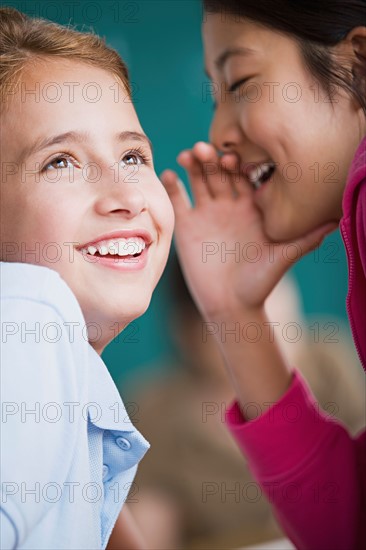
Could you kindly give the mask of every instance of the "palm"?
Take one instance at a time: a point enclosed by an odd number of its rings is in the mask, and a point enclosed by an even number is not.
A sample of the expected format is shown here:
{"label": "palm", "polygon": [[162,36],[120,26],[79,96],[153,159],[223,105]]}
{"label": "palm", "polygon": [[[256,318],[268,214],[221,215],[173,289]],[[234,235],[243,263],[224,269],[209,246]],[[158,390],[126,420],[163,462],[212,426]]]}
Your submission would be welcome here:
{"label": "palm", "polygon": [[271,265],[265,266],[265,237],[263,233],[259,214],[245,195],[235,198],[223,197],[218,200],[210,200],[190,210],[183,216],[176,216],[176,227],[175,238],[178,252],[187,281],[196,300],[204,311],[220,309],[225,302],[239,301],[249,305],[266,298],[267,282],[262,269],[268,270]]}

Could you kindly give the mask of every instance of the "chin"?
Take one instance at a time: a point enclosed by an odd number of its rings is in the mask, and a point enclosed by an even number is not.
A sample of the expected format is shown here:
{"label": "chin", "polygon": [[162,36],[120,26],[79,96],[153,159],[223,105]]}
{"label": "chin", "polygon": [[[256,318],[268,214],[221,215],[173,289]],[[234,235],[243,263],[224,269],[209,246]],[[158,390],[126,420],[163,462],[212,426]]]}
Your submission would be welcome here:
{"label": "chin", "polygon": [[269,240],[275,242],[283,242],[290,241],[296,237],[294,237],[295,233],[294,230],[288,227],[279,225],[278,223],[264,223],[264,229],[265,233]]}
{"label": "chin", "polygon": [[118,303],[114,303],[110,311],[110,315],[113,321],[122,323],[130,323],[136,319],[142,316],[147,310],[150,304],[151,296],[144,299],[140,298],[137,302],[135,299],[133,303],[129,303],[129,300],[123,301],[119,300]]}
{"label": "chin", "polygon": [[274,221],[273,223],[264,223],[264,229],[265,233],[270,240],[274,242],[291,242],[298,239],[302,237],[316,227],[306,227],[305,225],[301,226],[293,224],[278,224],[278,221]]}
{"label": "chin", "polygon": [[131,304],[132,300],[130,297],[130,302],[119,297],[118,301],[110,302],[105,300],[101,303],[80,303],[85,319],[86,323],[99,325],[103,331],[109,332],[113,335],[117,331],[123,330],[129,324],[144,314],[150,305],[151,296],[144,299],[135,300]]}

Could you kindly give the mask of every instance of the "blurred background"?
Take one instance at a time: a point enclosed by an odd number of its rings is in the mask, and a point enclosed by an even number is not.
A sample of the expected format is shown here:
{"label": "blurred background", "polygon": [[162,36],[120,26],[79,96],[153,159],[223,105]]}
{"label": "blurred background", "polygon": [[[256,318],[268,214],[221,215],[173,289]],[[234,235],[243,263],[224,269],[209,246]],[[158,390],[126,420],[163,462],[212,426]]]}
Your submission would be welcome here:
{"label": "blurred background", "polygon": [[[224,373],[220,358],[209,340],[202,346],[202,324],[187,293],[175,259],[173,246],[168,266],[154,294],[150,308],[145,315],[134,322],[105,350],[103,357],[136,425],[152,444],[137,479],[140,497],[145,494],[144,499],[136,498],[135,512],[137,519],[146,525],[155,548],[173,548],[183,544],[188,548],[220,548],[254,543],[281,535],[265,499],[256,492],[243,493],[243,486],[253,490],[252,480],[243,460],[225,429],[222,419],[222,406],[229,404],[233,396]],[[191,147],[197,140],[207,140],[213,102],[205,93],[208,82],[203,69],[204,62],[200,32],[203,11],[199,0],[75,1],[13,1],[3,2],[30,15],[43,17],[62,24],[73,24],[80,30],[94,30],[119,52],[129,67],[134,103],[143,128],[153,143],[156,172],[160,174],[166,167],[175,169],[187,185],[185,173],[175,162],[180,150]],[[320,402],[329,413],[342,419],[354,433],[364,422],[364,386],[357,357],[352,346],[345,307],[347,288],[347,262],[340,235],[337,231],[326,239],[321,248],[296,263],[269,305],[273,321],[296,322],[302,329],[303,336],[296,346],[287,346],[286,353],[308,378]],[[239,502],[231,491],[240,482]],[[203,403],[212,403],[203,421]]]}

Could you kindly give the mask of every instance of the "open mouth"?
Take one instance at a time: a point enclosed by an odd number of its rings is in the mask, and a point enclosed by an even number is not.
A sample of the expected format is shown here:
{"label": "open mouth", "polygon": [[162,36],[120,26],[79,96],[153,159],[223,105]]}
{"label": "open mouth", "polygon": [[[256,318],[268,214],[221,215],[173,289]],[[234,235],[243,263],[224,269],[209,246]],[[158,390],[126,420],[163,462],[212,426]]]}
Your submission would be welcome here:
{"label": "open mouth", "polygon": [[121,238],[102,241],[84,247],[80,249],[80,252],[91,257],[100,258],[112,260],[116,262],[123,261],[127,261],[139,258],[149,246],[143,238],[139,237],[135,237],[131,238]]}
{"label": "open mouth", "polygon": [[252,187],[256,190],[260,189],[262,186],[272,178],[276,169],[275,163],[267,162],[263,163],[254,165],[256,166],[251,165],[251,166],[246,168],[245,174]]}

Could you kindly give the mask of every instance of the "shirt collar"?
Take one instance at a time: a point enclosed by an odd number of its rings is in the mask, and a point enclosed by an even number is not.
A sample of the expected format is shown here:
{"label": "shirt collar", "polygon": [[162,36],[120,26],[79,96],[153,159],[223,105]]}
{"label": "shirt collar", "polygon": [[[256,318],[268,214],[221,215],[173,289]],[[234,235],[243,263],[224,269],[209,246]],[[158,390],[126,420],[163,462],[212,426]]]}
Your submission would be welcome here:
{"label": "shirt collar", "polygon": [[91,422],[100,428],[104,429],[131,432],[137,431],[131,421],[115,384],[104,362],[89,343],[89,359],[88,366],[89,370],[88,377],[89,385],[88,390],[88,415]]}

